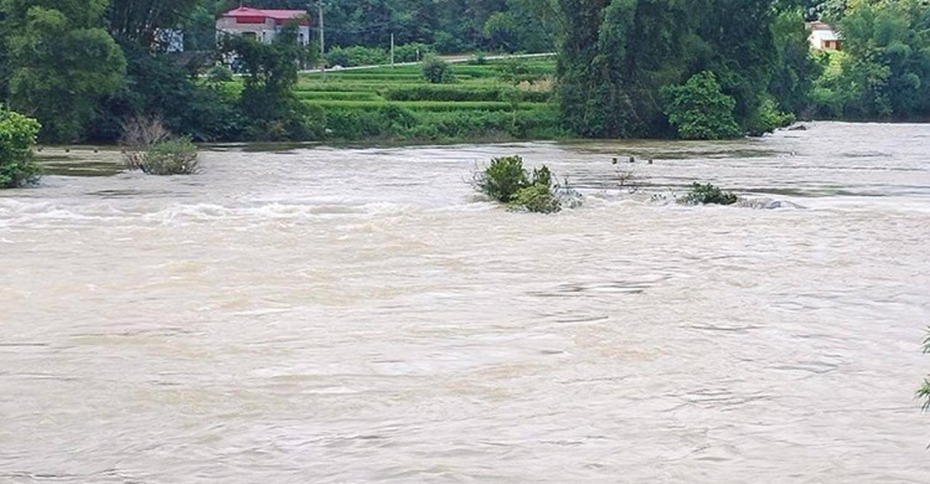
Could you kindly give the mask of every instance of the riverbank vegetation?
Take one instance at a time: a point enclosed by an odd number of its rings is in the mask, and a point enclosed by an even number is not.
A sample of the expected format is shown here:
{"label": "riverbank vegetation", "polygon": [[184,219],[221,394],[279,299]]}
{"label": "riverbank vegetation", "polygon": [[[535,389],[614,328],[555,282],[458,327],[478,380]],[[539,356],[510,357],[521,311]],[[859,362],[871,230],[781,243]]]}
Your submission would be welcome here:
{"label": "riverbank vegetation", "polygon": [[[0,0],[0,101],[39,120],[42,143],[117,142],[125,120],[140,116],[158,116],[170,131],[197,141],[432,141],[547,138],[570,136],[601,138],[654,137],[710,139],[762,134],[801,118],[902,120],[930,118],[930,5],[920,0],[877,1],[809,0],[703,0],[696,2],[621,0],[590,2],[578,0],[465,0],[441,5],[420,0],[351,0],[323,6],[327,14],[326,49],[321,55],[318,45],[298,46],[294,29],[287,26],[271,45],[232,36],[217,42],[214,16],[239,4],[228,0]],[[804,20],[827,20],[840,30],[842,52],[811,52]],[[542,52],[557,48],[559,60],[488,61],[489,55],[475,54],[472,63],[454,64],[435,55],[465,52]],[[298,75],[298,67],[389,64],[393,60],[414,65]],[[251,7],[307,9],[306,2],[294,0],[253,0]],[[171,52],[161,33],[183,31],[185,52]],[[316,39],[317,11],[308,12]],[[239,77],[222,65],[232,60]]]}
{"label": "riverbank vegetation", "polygon": [[818,59],[823,67],[823,75],[816,79],[812,90],[814,115],[818,117],[858,120],[930,120],[930,4],[919,0],[898,0],[900,1],[823,2],[834,7],[826,17],[841,29],[843,50],[821,54]]}
{"label": "riverbank vegetation", "polygon": [[[558,92],[561,118],[566,128],[582,136],[601,138],[632,137],[674,137],[727,138],[747,133],[758,134],[773,130],[772,120],[790,120],[790,110],[798,108],[781,100],[803,95],[803,81],[814,69],[813,60],[806,55],[797,57],[787,54],[796,50],[807,52],[808,46],[800,6],[789,2],[756,1],[735,3],[725,0],[690,2],[621,0],[609,2],[585,2],[577,0],[558,0],[555,14],[563,27],[559,41]],[[702,109],[713,106],[709,112]]]}
{"label": "riverbank vegetation", "polygon": [[32,149],[35,143],[41,125],[34,119],[13,111],[10,111],[0,104],[0,188],[16,188],[35,182],[40,174],[40,169],[33,159]]}
{"label": "riverbank vegetation", "polygon": [[[43,123],[38,137],[44,143],[117,142],[124,121],[139,116],[158,116],[170,130],[198,141],[295,140],[307,141],[327,139],[326,133],[340,131],[339,139],[367,139],[370,129],[344,130],[348,104],[332,110],[335,129],[327,126],[324,108],[296,97],[297,66],[389,63],[389,40],[396,38],[395,61],[419,62],[435,54],[480,50],[525,51],[551,51],[553,29],[542,27],[541,19],[527,14],[530,0],[514,0],[427,6],[418,0],[388,1],[352,0],[326,6],[328,52],[320,58],[318,45],[296,46],[296,36],[278,35],[273,47],[230,37],[218,43],[214,16],[239,5],[235,0],[90,0],[86,1],[32,0],[0,0],[0,97],[16,110],[35,116]],[[512,121],[508,127],[495,108],[477,115],[473,106],[457,120],[450,115],[434,136],[428,129],[415,133],[414,140],[451,137],[482,138],[492,131],[515,132]],[[246,3],[251,7],[307,9],[306,1],[258,0]],[[229,82],[228,71],[212,67],[233,58],[244,77],[238,82]],[[165,32],[183,32],[184,52],[168,52],[174,47],[160,35]],[[368,119],[350,124],[385,124],[364,107],[350,116]],[[451,82],[453,70],[436,63],[440,81]],[[380,127],[387,137],[408,139],[408,135]]]}
{"label": "riverbank vegetation", "polygon": [[[738,134],[762,134],[797,117],[815,116],[836,119],[926,119],[930,114],[930,4],[917,0],[848,2],[840,0],[795,2],[758,0],[736,4],[727,0],[706,0],[698,2],[642,1],[583,2],[576,0],[558,0],[555,14],[563,28],[559,43],[558,97],[563,125],[583,137],[728,137]],[[844,51],[837,53],[811,53],[803,20],[806,12],[809,21],[821,17],[838,27]],[[719,100],[711,114],[701,110],[702,102],[683,106],[682,98],[702,98]],[[710,85],[710,73],[720,86]]]}

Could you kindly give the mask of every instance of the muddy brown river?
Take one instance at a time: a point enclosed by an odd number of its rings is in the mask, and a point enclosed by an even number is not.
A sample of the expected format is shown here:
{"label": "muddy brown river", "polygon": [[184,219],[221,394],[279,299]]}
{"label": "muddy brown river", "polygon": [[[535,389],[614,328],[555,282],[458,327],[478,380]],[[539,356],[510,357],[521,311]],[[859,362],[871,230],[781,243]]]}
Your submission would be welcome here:
{"label": "muddy brown river", "polygon": [[[930,419],[913,395],[930,367],[919,347],[930,318],[930,125],[812,123],[807,131],[786,131],[761,139],[721,142],[599,142],[437,146],[376,149],[289,148],[265,152],[222,146],[203,153],[201,174],[189,177],[150,177],[133,172],[94,177],[49,175],[38,188],[0,192],[0,482],[8,483],[599,482],[927,482],[930,475]],[[521,154],[531,168],[545,162],[585,196],[584,207],[550,216],[506,211],[475,195],[468,182],[476,166],[502,154]],[[750,199],[746,207],[685,207],[669,201],[692,181],[714,182]],[[620,188],[617,172],[632,172],[631,182]]]}

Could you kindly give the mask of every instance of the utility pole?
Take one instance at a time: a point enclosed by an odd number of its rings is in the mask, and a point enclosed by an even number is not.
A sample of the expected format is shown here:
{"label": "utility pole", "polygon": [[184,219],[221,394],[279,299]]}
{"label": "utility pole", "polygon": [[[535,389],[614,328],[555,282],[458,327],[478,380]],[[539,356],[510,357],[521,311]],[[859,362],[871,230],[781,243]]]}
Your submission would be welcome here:
{"label": "utility pole", "polygon": [[394,66],[394,51],[395,45],[394,40],[394,36],[393,31],[390,36],[390,62],[392,69]]}
{"label": "utility pole", "polygon": [[321,71],[325,78],[325,47],[324,26],[323,7],[322,0],[318,1],[319,32],[320,47]]}

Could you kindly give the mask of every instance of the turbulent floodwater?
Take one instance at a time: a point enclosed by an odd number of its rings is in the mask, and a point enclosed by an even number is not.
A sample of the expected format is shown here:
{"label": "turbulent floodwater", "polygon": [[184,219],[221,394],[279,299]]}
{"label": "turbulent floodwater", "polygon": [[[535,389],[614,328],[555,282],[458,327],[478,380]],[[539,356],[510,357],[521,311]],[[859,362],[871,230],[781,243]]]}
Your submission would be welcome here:
{"label": "turbulent floodwater", "polygon": [[[127,173],[104,177],[48,176],[39,188],[0,193],[0,482],[554,482],[926,482],[930,468],[930,414],[921,414],[913,395],[930,366],[920,348],[930,309],[930,125],[858,125],[815,122],[808,131],[782,132],[763,139],[715,143],[544,143],[380,149],[297,149],[263,153],[221,148],[204,154],[202,175],[159,178]],[[586,195],[585,207],[551,216],[507,212],[475,196],[467,183],[475,166],[499,154],[522,154],[530,166],[545,162]],[[663,201],[692,180],[709,181],[782,208],[685,207]],[[632,157],[635,193],[618,189],[616,157]]]}

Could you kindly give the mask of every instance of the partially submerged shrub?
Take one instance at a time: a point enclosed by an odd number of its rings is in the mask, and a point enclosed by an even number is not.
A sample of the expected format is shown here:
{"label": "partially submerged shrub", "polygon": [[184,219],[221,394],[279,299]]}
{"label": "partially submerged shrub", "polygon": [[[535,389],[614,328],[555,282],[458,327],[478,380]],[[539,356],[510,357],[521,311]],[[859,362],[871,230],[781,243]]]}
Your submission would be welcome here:
{"label": "partially submerged shrub", "polygon": [[738,197],[733,193],[724,191],[720,188],[709,183],[703,185],[696,182],[691,184],[689,192],[678,200],[679,203],[692,205],[705,204],[731,205],[738,201]]}
{"label": "partially submerged shrub", "polygon": [[524,168],[522,158],[518,156],[497,157],[481,172],[475,174],[475,185],[479,191],[502,203],[508,204],[510,208],[527,210],[531,212],[548,213],[558,212],[565,206],[572,208],[580,206],[580,195],[575,191],[556,184],[550,170],[544,165],[529,174]]}
{"label": "partially submerged shrub", "polygon": [[16,188],[36,182],[40,174],[40,167],[32,160],[32,149],[41,126],[37,120],[7,109],[0,105],[0,188]]}
{"label": "partially submerged shrub", "polygon": [[171,138],[170,133],[162,124],[158,118],[137,117],[123,124],[124,133],[121,142],[125,147],[123,151],[124,163],[131,170],[140,170],[146,174],[159,175],[190,174],[196,173],[198,168],[198,152],[196,146],[189,137]]}
{"label": "partially submerged shrub", "polygon": [[198,152],[196,146],[189,137],[181,137],[160,142],[148,148],[141,157],[136,158],[137,164],[129,168],[142,170],[145,174],[158,175],[192,174],[197,172],[198,166]]}
{"label": "partially submerged shrub", "polygon": [[522,158],[517,156],[494,158],[489,165],[480,176],[479,187],[481,192],[502,203],[509,203],[520,189],[525,188],[529,185],[527,174],[523,166]]}
{"label": "partially submerged shrub", "polygon": [[522,208],[530,212],[547,213],[553,213],[561,210],[561,201],[558,196],[553,190],[551,186],[539,184],[533,184],[517,191],[514,197],[510,203],[511,207]]}

